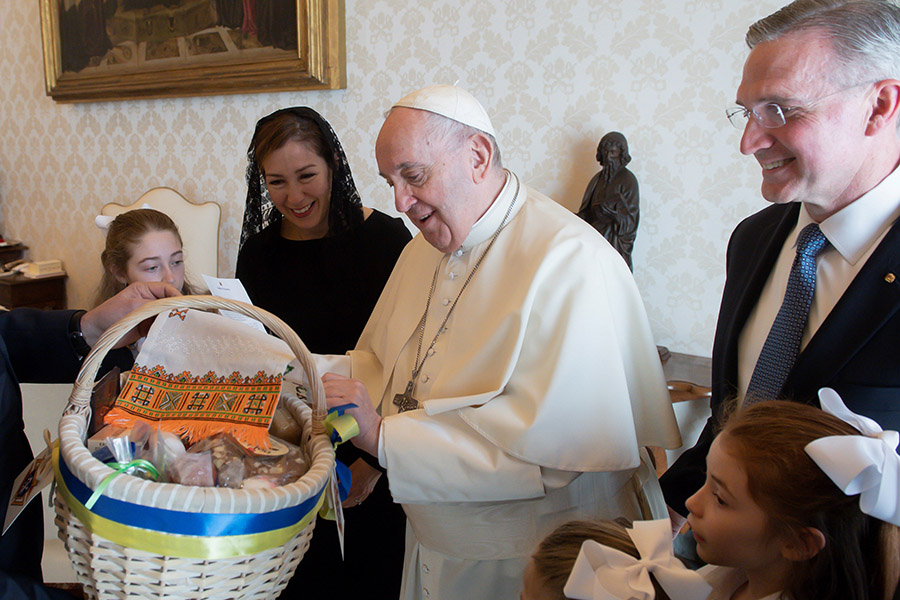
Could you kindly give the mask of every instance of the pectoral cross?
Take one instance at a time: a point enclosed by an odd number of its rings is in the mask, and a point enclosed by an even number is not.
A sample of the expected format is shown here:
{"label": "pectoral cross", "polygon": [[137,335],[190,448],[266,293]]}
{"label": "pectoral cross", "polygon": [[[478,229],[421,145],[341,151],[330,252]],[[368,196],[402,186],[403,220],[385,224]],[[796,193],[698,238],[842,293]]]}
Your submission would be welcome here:
{"label": "pectoral cross", "polygon": [[410,380],[404,393],[394,395],[393,404],[399,407],[399,412],[404,412],[417,409],[419,404],[417,400],[413,396],[414,381]]}

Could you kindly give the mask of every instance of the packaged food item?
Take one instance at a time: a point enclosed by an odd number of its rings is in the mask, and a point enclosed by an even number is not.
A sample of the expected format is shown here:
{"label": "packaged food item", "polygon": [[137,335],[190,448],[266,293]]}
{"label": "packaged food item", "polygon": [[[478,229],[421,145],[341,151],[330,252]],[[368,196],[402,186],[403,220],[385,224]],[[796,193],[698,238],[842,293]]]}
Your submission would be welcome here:
{"label": "packaged food item", "polygon": [[173,483],[206,487],[215,487],[215,473],[210,452],[193,453],[187,452],[176,459],[167,471],[167,475]]}
{"label": "packaged food item", "polygon": [[120,389],[119,381],[120,369],[117,367],[113,367],[99,380],[95,383],[91,395],[91,417],[88,426],[88,437],[92,436],[104,428],[104,419],[107,413],[113,408]]}
{"label": "packaged food item", "polygon": [[124,428],[111,425],[107,425],[87,439],[86,446],[88,451],[94,454],[99,450],[106,446],[106,442],[107,438],[112,438],[119,437],[131,430]]}
{"label": "packaged food item", "polygon": [[187,452],[192,453],[210,452],[212,463],[216,471],[216,485],[220,487],[240,488],[245,476],[245,467],[244,460],[248,455],[239,444],[230,436],[226,434],[216,434],[193,445]]}
{"label": "packaged food item", "polygon": [[298,422],[296,421],[284,402],[279,402],[275,410],[269,429],[269,434],[293,444],[299,444],[302,434],[302,430]]}
{"label": "packaged food item", "polygon": [[133,431],[126,431],[121,433],[116,433],[106,438],[103,445],[93,453],[94,457],[118,470],[122,473],[148,479],[157,480],[159,472],[153,464],[145,460],[137,460],[136,449],[144,442],[142,437],[146,432],[137,432],[138,443],[132,442]]}
{"label": "packaged food item", "polygon": [[148,424],[144,422],[136,422],[129,432],[128,436],[133,446],[133,450],[134,458],[146,458],[152,438],[154,437],[154,429]]}
{"label": "packaged food item", "polygon": [[[278,486],[286,485],[295,481],[307,472],[309,468],[309,463],[302,449],[295,445],[273,437],[271,443],[274,452],[280,453],[273,456],[271,451],[268,455],[260,454],[245,457],[246,477],[243,487],[247,487],[248,481],[260,477],[264,478]],[[259,481],[249,481],[250,485],[258,485]],[[280,451],[283,447],[284,451]]]}
{"label": "packaged food item", "polygon": [[271,489],[279,486],[274,479],[266,476],[259,475],[245,479],[242,485],[243,489]]}
{"label": "packaged food item", "polygon": [[143,457],[151,462],[156,466],[160,473],[166,473],[169,469],[186,451],[186,449],[180,437],[171,433],[157,429],[150,438],[145,452]]}

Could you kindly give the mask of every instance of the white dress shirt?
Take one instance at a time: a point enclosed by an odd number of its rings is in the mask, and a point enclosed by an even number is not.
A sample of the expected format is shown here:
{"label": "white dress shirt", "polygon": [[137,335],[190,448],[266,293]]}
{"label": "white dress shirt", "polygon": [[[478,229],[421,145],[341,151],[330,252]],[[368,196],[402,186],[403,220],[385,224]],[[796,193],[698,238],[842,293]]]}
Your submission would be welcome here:
{"label": "white dress shirt", "polygon": [[[802,351],[872,254],[900,214],[900,167],[874,188],[844,208],[820,223],[820,228],[830,244],[818,255],[816,285],[807,323],[801,342]],[[760,296],[758,303],[750,315],[740,335],[738,367],[738,391],[740,398],[744,397],[756,364],[771,327],[783,301],[789,275],[796,252],[796,244],[799,233],[807,224],[814,222],[804,204],[800,211],[797,225],[788,236]]]}

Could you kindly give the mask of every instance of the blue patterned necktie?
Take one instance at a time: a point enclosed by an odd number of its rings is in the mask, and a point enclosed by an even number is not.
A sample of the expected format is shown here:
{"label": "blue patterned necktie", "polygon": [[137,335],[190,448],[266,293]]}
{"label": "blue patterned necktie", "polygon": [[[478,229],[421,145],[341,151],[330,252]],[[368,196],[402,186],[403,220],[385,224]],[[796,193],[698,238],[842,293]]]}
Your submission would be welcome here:
{"label": "blue patterned necktie", "polygon": [[828,242],[817,224],[812,223],[803,228],[798,237],[796,254],[790,273],[783,302],[770,330],[752,375],[746,394],[745,403],[778,398],[799,353],[802,338],[806,325],[816,282],[816,256],[824,249]]}

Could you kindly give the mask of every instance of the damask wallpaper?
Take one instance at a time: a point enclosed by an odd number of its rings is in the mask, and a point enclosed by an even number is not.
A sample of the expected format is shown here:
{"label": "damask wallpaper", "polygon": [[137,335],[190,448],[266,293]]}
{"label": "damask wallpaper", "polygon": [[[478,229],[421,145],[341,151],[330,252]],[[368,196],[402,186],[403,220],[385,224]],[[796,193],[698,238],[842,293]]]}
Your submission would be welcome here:
{"label": "damask wallpaper", "polygon": [[503,0],[346,0],[348,86],[346,90],[241,95],[59,105],[44,94],[39,2],[11,2],[4,8],[0,43],[0,234],[27,242],[32,259],[62,258],[68,273],[69,306],[87,306],[99,280],[103,235],[92,220],[105,202],[130,203],[151,186],[171,186],[195,202],[216,201],[223,207],[219,244],[219,276],[233,276],[245,190],[245,151],[257,118],[285,105],[310,104],[332,122],[346,150],[365,203],[394,214],[392,194],[377,175],[373,147],[385,110],[402,95],[425,84],[457,82],[477,95],[493,118],[505,163],[533,187],[576,210],[587,184],[598,168],[594,156],[598,140],[611,129],[627,135],[641,191],[641,221],[634,253],[635,273],[658,342],[678,351],[709,355],[724,276],[724,255],[729,232],[741,218],[761,208],[759,166],[737,152],[740,133],[729,126],[722,110],[732,103],[746,52],[742,36],[751,22],[776,10],[785,0],[741,2],[734,0]]}

